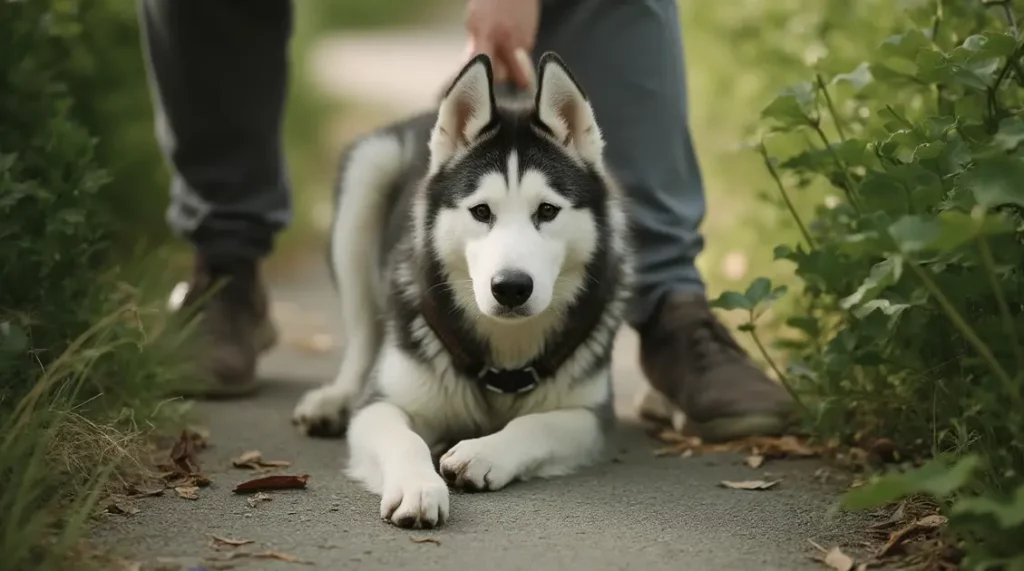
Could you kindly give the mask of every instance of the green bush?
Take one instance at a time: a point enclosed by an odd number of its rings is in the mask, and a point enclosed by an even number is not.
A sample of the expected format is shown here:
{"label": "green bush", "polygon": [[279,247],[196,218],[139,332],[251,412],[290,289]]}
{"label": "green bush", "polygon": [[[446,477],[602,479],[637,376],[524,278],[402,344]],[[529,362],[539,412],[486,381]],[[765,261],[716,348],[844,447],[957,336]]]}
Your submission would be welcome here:
{"label": "green bush", "polygon": [[150,99],[136,3],[119,0],[80,0],[76,21],[81,30],[62,63],[67,89],[74,97],[74,116],[95,139],[95,158],[110,175],[110,181],[99,190],[100,199],[108,208],[113,218],[116,244],[126,254],[137,253],[137,247],[150,248],[159,246],[170,237],[169,227],[164,223],[164,215],[169,198],[169,173],[154,134],[153,111]]}
{"label": "green bush", "polygon": [[[826,60],[808,79],[785,90],[761,112],[767,128],[756,146],[802,239],[775,248],[775,258],[794,268],[802,285],[797,306],[785,323],[800,334],[784,342],[792,358],[782,377],[801,399],[808,427],[820,435],[853,441],[890,437],[908,457],[935,456],[935,460],[915,470],[886,477],[847,496],[847,506],[865,507],[920,493],[946,500],[952,528],[967,544],[967,569],[1024,569],[1024,414],[1024,263],[1024,106],[1024,44],[1008,2],[947,1],[906,3],[901,33],[885,38],[866,62],[831,74]],[[757,336],[757,318],[786,291],[761,277],[744,292],[726,292],[714,302],[719,308],[744,310],[749,318],[743,329]],[[793,193],[819,192],[825,186],[842,199],[815,207],[810,217],[791,207]]]}
{"label": "green bush", "polygon": [[[105,27],[90,28],[90,22],[103,21],[103,4],[77,0],[46,1],[0,2],[0,338],[0,511],[0,557],[6,570],[61,569],[109,474],[116,473],[130,457],[137,426],[152,421],[158,398],[177,377],[170,356],[180,334],[164,328],[160,312],[151,307],[143,290],[156,275],[122,254],[133,225],[121,223],[117,206],[136,177],[118,178],[124,164],[151,164],[147,149],[118,142],[119,124],[134,126],[140,120],[141,103],[114,118],[112,103],[145,96],[114,82],[85,82],[81,61],[114,62],[135,59],[140,46],[133,40],[115,40]],[[126,15],[121,11],[109,11],[111,22]],[[139,212],[130,221],[143,224]]]}

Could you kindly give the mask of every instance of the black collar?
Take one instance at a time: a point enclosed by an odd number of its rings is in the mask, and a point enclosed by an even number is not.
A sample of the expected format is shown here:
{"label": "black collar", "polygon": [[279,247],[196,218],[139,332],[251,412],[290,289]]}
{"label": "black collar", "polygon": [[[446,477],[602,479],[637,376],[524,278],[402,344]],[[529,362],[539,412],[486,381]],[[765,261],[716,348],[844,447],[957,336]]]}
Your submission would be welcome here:
{"label": "black collar", "polygon": [[466,336],[459,334],[458,324],[450,322],[457,317],[449,312],[448,319],[444,319],[433,295],[427,294],[422,297],[420,310],[424,319],[449,354],[454,369],[463,376],[478,380],[484,389],[501,394],[522,395],[534,390],[543,380],[554,376],[564,363],[587,338],[600,317],[600,312],[594,312],[593,318],[573,323],[557,337],[560,341],[526,366],[518,369],[498,369],[477,356],[485,352],[483,347],[469,347],[459,341]]}

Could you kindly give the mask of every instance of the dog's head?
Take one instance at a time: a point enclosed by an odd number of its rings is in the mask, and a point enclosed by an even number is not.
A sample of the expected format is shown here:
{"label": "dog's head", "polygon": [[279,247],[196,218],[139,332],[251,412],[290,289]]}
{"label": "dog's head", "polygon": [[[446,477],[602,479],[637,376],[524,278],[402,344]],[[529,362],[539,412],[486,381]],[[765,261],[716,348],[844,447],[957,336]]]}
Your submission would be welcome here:
{"label": "dog's head", "polygon": [[444,95],[429,143],[430,165],[424,184],[417,217],[418,242],[425,245],[454,294],[456,303],[470,314],[498,320],[521,320],[567,308],[587,284],[588,264],[608,247],[610,218],[610,204],[619,197],[605,174],[602,137],[586,95],[561,59],[549,52],[539,62],[535,98],[527,105],[499,105],[495,96],[491,63],[486,55],[475,56],[460,72]]}

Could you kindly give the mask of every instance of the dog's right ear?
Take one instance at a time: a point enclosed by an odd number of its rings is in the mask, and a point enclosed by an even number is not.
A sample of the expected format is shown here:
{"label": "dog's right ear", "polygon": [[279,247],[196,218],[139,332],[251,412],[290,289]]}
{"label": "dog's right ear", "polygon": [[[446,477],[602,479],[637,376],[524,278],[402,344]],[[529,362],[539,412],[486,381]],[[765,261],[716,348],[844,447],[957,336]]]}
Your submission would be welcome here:
{"label": "dog's right ear", "polygon": [[444,95],[441,101],[436,122],[429,143],[431,171],[436,171],[440,166],[465,149],[496,120],[496,105],[493,90],[493,70],[489,57],[481,53],[471,59],[462,69]]}

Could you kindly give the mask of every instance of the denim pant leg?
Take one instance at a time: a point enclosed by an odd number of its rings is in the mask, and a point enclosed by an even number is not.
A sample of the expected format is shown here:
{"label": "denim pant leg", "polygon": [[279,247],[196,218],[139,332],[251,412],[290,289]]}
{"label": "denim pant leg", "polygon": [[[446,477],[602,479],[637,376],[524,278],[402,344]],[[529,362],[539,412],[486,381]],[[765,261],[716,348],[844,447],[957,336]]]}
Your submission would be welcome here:
{"label": "denim pant leg", "polygon": [[675,0],[544,0],[535,57],[552,50],[564,59],[590,99],[606,143],[606,156],[611,170],[623,186],[629,200],[630,218],[637,249],[637,287],[627,320],[634,325],[644,324],[666,293],[681,292],[704,293],[704,284],[694,262],[704,245],[699,229],[706,209],[701,175],[689,133],[684,64],[678,10]]}
{"label": "denim pant leg", "polygon": [[290,0],[138,0],[156,118],[157,137],[174,172],[167,221],[175,233],[192,241],[200,255],[212,263],[259,259],[271,252],[274,235],[291,220],[291,203],[282,146],[282,127],[287,81],[288,44],[292,26],[292,6]]}

